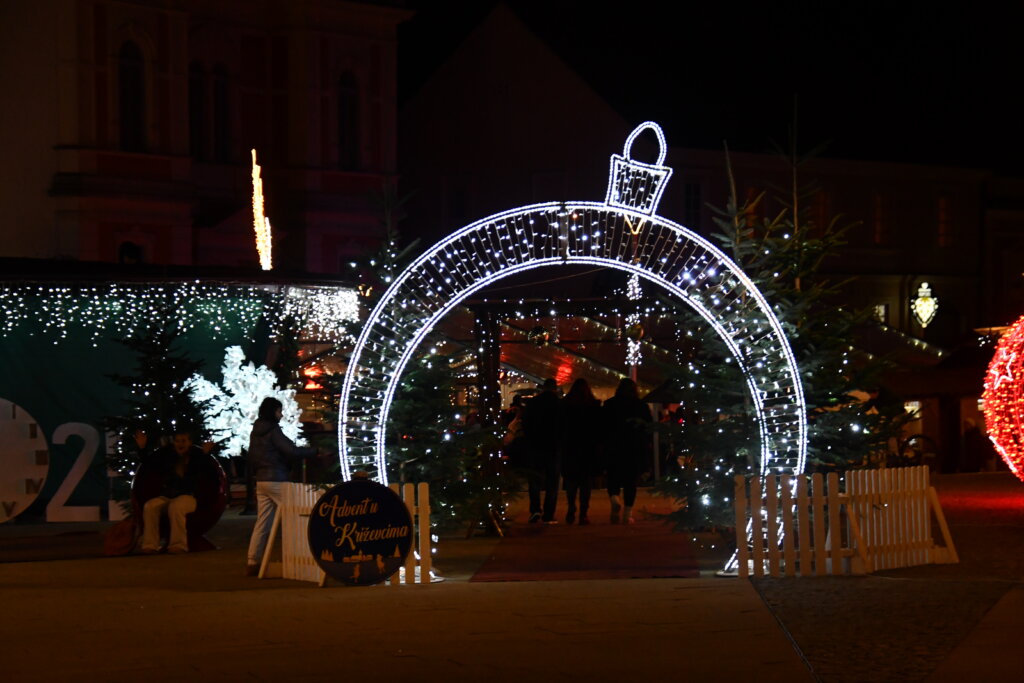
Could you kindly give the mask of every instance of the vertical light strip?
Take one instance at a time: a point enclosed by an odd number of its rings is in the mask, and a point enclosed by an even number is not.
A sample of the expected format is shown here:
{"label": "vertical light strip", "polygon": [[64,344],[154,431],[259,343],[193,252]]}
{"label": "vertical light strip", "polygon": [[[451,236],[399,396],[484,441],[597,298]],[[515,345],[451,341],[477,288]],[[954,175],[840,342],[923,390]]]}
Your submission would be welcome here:
{"label": "vertical light strip", "polygon": [[263,184],[261,177],[261,168],[257,163],[256,149],[251,149],[252,161],[253,207],[253,217],[256,246],[262,270],[272,270],[272,233],[270,221],[264,214]]}

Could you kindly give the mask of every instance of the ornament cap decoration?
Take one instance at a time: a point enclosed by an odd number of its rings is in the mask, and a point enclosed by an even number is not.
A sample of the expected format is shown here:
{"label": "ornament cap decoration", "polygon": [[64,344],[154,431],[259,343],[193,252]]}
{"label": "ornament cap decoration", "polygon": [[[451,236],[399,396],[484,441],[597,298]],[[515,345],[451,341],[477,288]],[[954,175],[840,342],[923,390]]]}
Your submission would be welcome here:
{"label": "ornament cap decoration", "polygon": [[[636,127],[627,138],[622,155],[612,155],[609,177],[609,182],[605,202],[610,206],[636,211],[649,216],[654,215],[672,172],[671,168],[663,165],[666,156],[667,144],[661,127],[656,123],[648,121]],[[659,152],[657,160],[653,165],[631,159],[632,146],[639,135],[648,129],[654,132],[659,144]]]}

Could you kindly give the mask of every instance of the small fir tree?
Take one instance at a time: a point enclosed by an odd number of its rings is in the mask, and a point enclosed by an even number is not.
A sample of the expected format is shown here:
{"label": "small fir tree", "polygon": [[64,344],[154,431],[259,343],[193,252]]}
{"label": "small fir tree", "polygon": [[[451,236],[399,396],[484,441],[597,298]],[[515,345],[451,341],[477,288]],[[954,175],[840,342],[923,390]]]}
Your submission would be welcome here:
{"label": "small fir tree", "polygon": [[[202,402],[196,401],[187,385],[189,378],[200,370],[201,362],[192,359],[178,346],[179,332],[177,323],[169,315],[161,315],[157,319],[165,321],[120,342],[137,355],[135,374],[111,376],[113,380],[126,389],[126,410],[122,415],[109,417],[105,421],[106,428],[114,434],[113,450],[107,457],[107,466],[121,477],[126,485],[139,467],[141,453],[136,443],[136,433],[143,432],[147,437],[147,448],[158,447],[179,429],[190,429],[197,443],[208,440],[209,434],[204,426]],[[127,499],[127,489],[118,486],[115,491],[115,499]]]}
{"label": "small fir tree", "polygon": [[469,419],[464,408],[454,404],[455,378],[448,358],[440,355],[424,355],[414,360],[405,371],[391,408],[387,429],[389,476],[395,480],[414,483],[430,482],[435,524],[449,527],[459,523],[488,519],[491,510],[500,510],[503,500],[502,481],[506,480],[502,463],[494,454],[497,448],[497,438],[488,428]]}
{"label": "small fir tree", "polygon": [[[869,316],[834,304],[843,283],[830,283],[821,273],[823,261],[844,243],[844,233],[851,227],[835,219],[819,227],[806,218],[806,206],[815,189],[798,186],[796,169],[802,161],[791,157],[794,185],[781,213],[772,218],[759,219],[757,209],[764,195],[739,204],[730,169],[730,197],[725,210],[716,210],[714,239],[747,274],[772,306],[796,356],[808,412],[808,472],[867,467],[886,457],[889,440],[897,434],[907,418],[900,406],[877,390],[884,362],[856,352],[854,341],[858,327],[868,324]],[[672,470],[657,488],[682,504],[670,517],[680,529],[733,525],[733,476],[756,474],[759,444],[755,417],[742,375],[721,340],[690,311],[682,311],[679,323],[695,338],[683,373],[676,380],[683,409],[679,420],[663,427],[674,441],[684,445]]]}
{"label": "small fir tree", "polygon": [[[498,437],[483,425],[466,425],[467,409],[455,405],[455,374],[447,357],[436,355],[430,349],[434,346],[429,340],[423,342],[401,376],[398,389],[392,401],[387,426],[387,465],[391,481],[430,483],[434,523],[443,526],[490,518],[492,511],[500,510],[504,499],[501,483],[509,480],[498,456]],[[351,263],[367,308],[371,309],[416,253],[418,239],[404,246],[398,224],[403,216],[403,205],[410,196],[398,197],[392,185],[385,185],[372,199],[379,207],[383,238],[380,248],[362,259]],[[337,398],[342,378],[338,376],[321,376],[316,380],[331,393],[331,405],[325,409],[324,416],[337,416]],[[318,445],[336,453],[336,442],[325,439]],[[354,323],[350,333],[357,338],[361,323]]]}

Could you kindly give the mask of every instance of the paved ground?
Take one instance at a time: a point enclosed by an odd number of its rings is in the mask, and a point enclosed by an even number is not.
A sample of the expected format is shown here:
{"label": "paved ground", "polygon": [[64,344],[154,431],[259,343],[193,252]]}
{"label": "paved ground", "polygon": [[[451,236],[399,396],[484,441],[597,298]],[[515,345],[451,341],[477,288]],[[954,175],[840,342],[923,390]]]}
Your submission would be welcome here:
{"label": "paved ground", "polygon": [[[722,548],[711,535],[702,537],[703,578],[474,584],[467,581],[496,542],[484,537],[442,539],[437,564],[447,581],[427,586],[318,589],[309,584],[283,580],[261,581],[242,577],[245,543],[253,519],[229,513],[210,535],[221,551],[183,556],[136,557],[0,563],[0,599],[4,616],[0,632],[0,681],[63,680],[214,679],[291,680],[355,676],[394,681],[415,675],[459,681],[612,680],[670,677],[677,680],[728,681],[816,680],[833,681],[999,681],[1024,679],[1024,661],[1017,646],[1024,621],[1024,487],[1007,475],[962,475],[937,479],[962,563],[885,572],[868,577],[742,581],[707,577],[721,560]],[[74,534],[39,540],[42,529],[8,524],[0,529],[0,558],[28,557],[35,550],[63,547],[71,557],[95,546],[95,532],[48,524],[45,532]]]}
{"label": "paved ground", "polygon": [[1024,621],[1024,485],[1007,473],[939,476],[934,478],[960,559],[958,564],[934,565],[879,572],[865,577],[798,579],[754,579],[753,583],[817,674],[824,681],[989,681],[1024,680],[1024,655],[1018,643]]}

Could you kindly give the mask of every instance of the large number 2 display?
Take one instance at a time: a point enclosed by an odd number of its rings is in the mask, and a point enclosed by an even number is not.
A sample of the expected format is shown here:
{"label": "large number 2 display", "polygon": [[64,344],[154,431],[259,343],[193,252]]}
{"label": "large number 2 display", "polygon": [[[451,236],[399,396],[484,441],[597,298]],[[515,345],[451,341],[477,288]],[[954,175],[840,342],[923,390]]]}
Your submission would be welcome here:
{"label": "large number 2 display", "polygon": [[[41,493],[49,471],[50,451],[45,437],[38,423],[28,412],[10,401],[0,398],[0,523],[6,522],[23,513]],[[71,435],[80,437],[84,443],[69,473],[47,506],[46,513],[47,521],[96,521],[100,519],[98,506],[67,506],[66,502],[85,474],[94,458],[99,441],[99,433],[93,426],[83,423],[66,423],[58,427],[53,434],[53,443],[65,443]]]}

